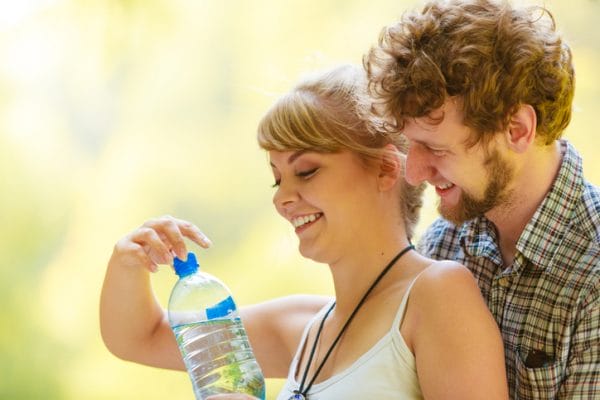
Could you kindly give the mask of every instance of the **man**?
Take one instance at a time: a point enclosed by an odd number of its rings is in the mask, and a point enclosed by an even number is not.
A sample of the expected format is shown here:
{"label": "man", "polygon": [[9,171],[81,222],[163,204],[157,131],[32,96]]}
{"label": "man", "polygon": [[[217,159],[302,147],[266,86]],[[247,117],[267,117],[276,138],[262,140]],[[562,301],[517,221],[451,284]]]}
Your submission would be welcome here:
{"label": "man", "polygon": [[421,241],[420,250],[430,257],[460,261],[473,272],[503,335],[510,396],[515,399],[599,399],[600,392],[600,190],[584,181],[580,156],[572,146],[560,138],[570,120],[574,86],[574,74],[570,50],[556,31],[552,14],[541,8],[516,8],[507,3],[485,0],[429,2],[421,11],[405,14],[399,22],[383,29],[378,44],[364,57],[377,117],[396,122],[392,128],[402,130],[411,144],[406,163],[406,180],[414,186],[425,181],[436,187],[442,218],[433,223]]}

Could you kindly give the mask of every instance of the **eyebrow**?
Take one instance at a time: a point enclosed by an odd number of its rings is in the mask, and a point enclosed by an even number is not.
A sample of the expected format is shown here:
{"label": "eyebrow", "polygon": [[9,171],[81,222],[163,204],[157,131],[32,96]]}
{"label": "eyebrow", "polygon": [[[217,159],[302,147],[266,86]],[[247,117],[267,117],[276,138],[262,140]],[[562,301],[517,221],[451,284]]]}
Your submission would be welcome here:
{"label": "eyebrow", "polygon": [[287,161],[288,163],[289,164],[290,164],[299,157],[308,151],[309,150],[298,150],[291,154]]}
{"label": "eyebrow", "polygon": [[[308,152],[308,150],[299,150],[294,152],[288,157],[287,162],[289,164],[290,164],[303,154]],[[275,166],[271,161],[270,164],[272,167],[276,167]]]}
{"label": "eyebrow", "polygon": [[430,143],[425,141],[419,140],[411,140],[414,142],[428,148],[435,149],[441,149],[439,150],[445,149],[446,146],[443,146],[439,144],[435,143]]}

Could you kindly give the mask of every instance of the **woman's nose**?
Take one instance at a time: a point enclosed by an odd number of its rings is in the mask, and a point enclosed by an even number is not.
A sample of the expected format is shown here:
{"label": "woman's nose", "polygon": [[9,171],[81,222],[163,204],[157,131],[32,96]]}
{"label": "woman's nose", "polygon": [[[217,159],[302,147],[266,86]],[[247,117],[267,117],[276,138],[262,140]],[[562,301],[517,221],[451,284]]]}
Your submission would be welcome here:
{"label": "woman's nose", "polygon": [[286,209],[292,205],[299,199],[299,195],[297,190],[291,183],[280,180],[279,184],[275,193],[273,196],[273,203],[280,214],[284,214]]}

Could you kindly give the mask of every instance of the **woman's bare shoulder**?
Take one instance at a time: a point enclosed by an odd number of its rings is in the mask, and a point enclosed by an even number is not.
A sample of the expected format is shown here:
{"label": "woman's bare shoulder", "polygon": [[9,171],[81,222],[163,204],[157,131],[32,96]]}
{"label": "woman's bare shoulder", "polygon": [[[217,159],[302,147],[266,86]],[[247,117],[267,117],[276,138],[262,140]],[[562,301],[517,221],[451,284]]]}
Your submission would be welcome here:
{"label": "woman's bare shoulder", "polygon": [[452,292],[462,290],[475,290],[475,293],[480,293],[474,277],[467,267],[454,261],[446,260],[441,261],[433,261],[420,273],[418,278],[415,283],[415,289],[427,292],[433,291]]}
{"label": "woman's bare shoulder", "polygon": [[419,304],[419,309],[426,315],[433,318],[438,317],[447,317],[446,313],[449,309],[466,311],[476,309],[486,308],[480,290],[472,273],[462,264],[452,261],[434,261],[420,273],[411,292],[411,301]]}

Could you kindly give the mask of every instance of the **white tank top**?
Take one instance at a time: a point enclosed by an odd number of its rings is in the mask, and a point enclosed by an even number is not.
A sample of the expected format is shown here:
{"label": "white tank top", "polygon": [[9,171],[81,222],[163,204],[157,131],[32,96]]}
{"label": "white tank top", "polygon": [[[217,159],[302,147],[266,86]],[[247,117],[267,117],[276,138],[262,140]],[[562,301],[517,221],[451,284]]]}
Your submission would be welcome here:
{"label": "white tank top", "polygon": [[[308,400],[370,399],[384,399],[404,400],[423,399],[416,372],[416,365],[414,356],[409,349],[400,333],[400,326],[403,320],[410,291],[418,276],[410,284],[403,297],[391,328],[375,345],[355,361],[352,365],[342,372],[312,386],[308,393]],[[299,387],[295,377],[299,359],[311,326],[322,317],[331,304],[330,302],[308,323],[305,329],[295,356],[290,366],[288,377],[282,390],[276,400],[288,400]]]}

